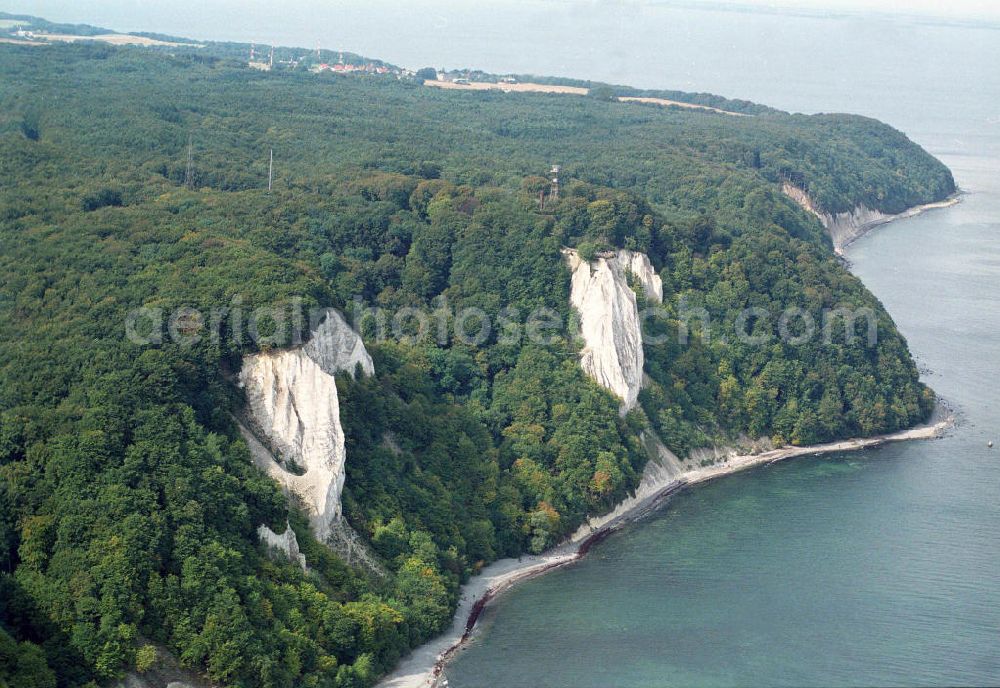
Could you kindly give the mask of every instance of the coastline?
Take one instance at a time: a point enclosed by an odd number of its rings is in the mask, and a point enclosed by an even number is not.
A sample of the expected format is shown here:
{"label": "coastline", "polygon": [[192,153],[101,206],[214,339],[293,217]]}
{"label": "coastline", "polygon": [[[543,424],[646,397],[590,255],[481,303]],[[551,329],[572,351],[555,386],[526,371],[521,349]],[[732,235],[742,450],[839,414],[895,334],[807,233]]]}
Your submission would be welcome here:
{"label": "coastline", "polygon": [[[517,584],[570,564],[585,556],[593,546],[623,526],[641,519],[661,507],[671,496],[684,489],[753,468],[803,456],[817,456],[831,453],[856,451],[894,442],[940,438],[946,430],[955,424],[955,414],[939,402],[929,422],[909,429],[867,438],[857,438],[803,447],[787,446],[758,453],[732,456],[719,463],[682,472],[676,476],[664,471],[660,479],[650,482],[643,480],[632,495],[607,514],[589,519],[567,540],[541,554],[496,561],[485,567],[462,586],[459,602],[450,628],[441,635],[414,649],[398,663],[394,670],[377,682],[377,688],[438,688],[444,668],[463,648],[474,633],[479,617],[491,601]],[[929,211],[954,206],[961,202],[962,190],[958,189],[944,200],[912,207],[896,215],[884,215],[862,223],[855,223],[845,242],[834,241],[834,253],[844,261],[847,247],[876,228],[894,221],[914,217]],[[830,221],[814,209],[806,193],[790,194],[787,185],[783,191],[822,222],[830,231]]]}
{"label": "coastline", "polygon": [[607,517],[599,517],[585,524],[567,541],[541,554],[495,561],[463,585],[460,600],[450,628],[445,633],[415,649],[400,662],[395,669],[377,684],[381,688],[432,688],[436,686],[444,668],[466,644],[474,632],[480,615],[492,600],[515,585],[581,559],[596,544],[623,526],[645,517],[681,490],[753,468],[803,456],[816,456],[832,453],[856,451],[894,442],[939,438],[955,421],[953,413],[944,409],[944,418],[938,410],[928,423],[897,432],[866,438],[858,438],[802,447],[787,446],[756,454],[733,456],[720,463],[687,471],[642,490],[642,494],[627,499]]}
{"label": "coastline", "polygon": [[832,241],[834,252],[841,260],[846,260],[846,249],[856,241],[878,227],[899,220],[911,218],[929,211],[951,207],[960,203],[964,193],[961,189],[957,189],[945,199],[912,207],[900,213],[891,215],[869,208],[863,204],[856,206],[853,211],[831,214],[818,209],[814,201],[805,190],[786,181],[782,185],[782,192],[802,208],[817,218],[826,229]]}
{"label": "coastline", "polygon": [[845,242],[834,248],[837,255],[844,257],[847,248],[855,242],[868,234],[877,227],[899,220],[915,217],[929,211],[952,207],[960,203],[965,192],[958,189],[944,200],[912,207],[898,214],[886,216],[860,225]]}

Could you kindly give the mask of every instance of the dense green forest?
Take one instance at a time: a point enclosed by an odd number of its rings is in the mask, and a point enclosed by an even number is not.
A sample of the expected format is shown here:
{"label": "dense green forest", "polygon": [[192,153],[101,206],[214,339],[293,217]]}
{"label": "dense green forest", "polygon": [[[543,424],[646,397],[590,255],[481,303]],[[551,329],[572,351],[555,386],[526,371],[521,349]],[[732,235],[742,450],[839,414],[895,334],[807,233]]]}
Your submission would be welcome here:
{"label": "dense green forest", "polygon": [[[891,213],[953,193],[951,173],[902,134],[876,121],[845,115],[795,116],[748,104],[746,118],[560,95],[447,92],[392,77],[257,71],[208,51],[161,52],[96,45],[0,46],[0,614],[0,686],[83,686],[147,667],[157,646],[224,686],[369,686],[408,650],[448,625],[461,582],[490,560],[548,547],[634,489],[645,461],[637,434],[652,426],[678,454],[743,433],[799,444],[901,429],[927,417],[934,395],[920,384],[905,342],[875,298],[839,263],[819,222],[781,194],[780,181],[794,180],[830,213],[865,204]],[[364,329],[377,373],[370,378],[338,378],[348,455],[344,514],[386,565],[385,578],[349,567],[311,536],[306,519],[253,464],[232,419],[242,402],[230,376],[255,345],[224,311],[217,338],[138,345],[124,337],[127,314],[136,307],[255,308],[299,300],[304,306],[478,308],[489,317],[546,308],[570,322],[569,276],[559,250],[569,245],[589,254],[613,246],[647,251],[664,282],[665,313],[647,327],[674,332],[685,308],[704,308],[722,328],[746,308],[821,310],[845,306],[873,308],[880,326],[877,346],[855,341],[747,344],[696,331],[688,342],[649,347],[640,409],[620,418],[617,400],[582,374],[577,359],[580,344],[570,326],[541,343],[492,333],[477,347],[460,341],[380,341]],[[268,557],[255,533],[262,521],[280,532],[289,517],[311,569]],[[562,197],[539,203],[550,165],[562,165]],[[775,335],[776,323],[761,318],[753,333]],[[267,192],[268,152],[274,150],[274,189]]]}

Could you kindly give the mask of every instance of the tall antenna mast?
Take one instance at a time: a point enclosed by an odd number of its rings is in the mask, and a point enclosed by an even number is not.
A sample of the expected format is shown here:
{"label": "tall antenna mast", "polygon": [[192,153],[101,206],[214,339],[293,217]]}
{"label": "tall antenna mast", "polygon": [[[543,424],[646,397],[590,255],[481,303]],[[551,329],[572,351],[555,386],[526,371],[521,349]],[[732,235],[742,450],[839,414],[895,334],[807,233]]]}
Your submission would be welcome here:
{"label": "tall antenna mast", "polygon": [[268,180],[268,192],[270,193],[272,189],[273,175],[273,147],[270,151],[269,167]]}
{"label": "tall antenna mast", "polygon": [[251,43],[250,53],[250,57],[249,59],[252,63],[255,59],[255,43]]}
{"label": "tall antenna mast", "polygon": [[274,48],[273,44],[270,48],[269,61],[269,67],[273,68]]}
{"label": "tall antenna mast", "polygon": [[189,133],[189,137],[187,155],[187,162],[185,178],[185,187],[189,189],[193,188],[193,135]]}

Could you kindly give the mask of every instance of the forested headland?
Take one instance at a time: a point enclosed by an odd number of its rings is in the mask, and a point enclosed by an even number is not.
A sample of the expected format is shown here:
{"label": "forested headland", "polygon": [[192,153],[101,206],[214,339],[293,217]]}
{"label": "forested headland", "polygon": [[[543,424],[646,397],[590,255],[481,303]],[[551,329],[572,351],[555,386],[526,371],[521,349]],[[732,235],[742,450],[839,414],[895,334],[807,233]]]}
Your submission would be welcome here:
{"label": "forested headland", "polygon": [[[651,427],[677,455],[745,435],[796,445],[894,431],[926,419],[934,403],[888,313],[834,255],[822,225],[780,192],[784,180],[797,184],[827,213],[863,205],[889,213],[944,198],[955,190],[949,170],[899,132],[874,120],[848,115],[794,115],[743,103],[744,117],[559,95],[442,91],[390,75],[313,74],[303,70],[254,71],[222,49],[147,50],[96,45],[0,46],[0,606],[0,686],[85,686],[148,667],[158,647],[223,686],[366,686],[450,622],[460,583],[488,561],[553,546],[591,514],[606,511],[635,487],[646,460],[638,433]],[[492,334],[483,343],[367,340],[376,375],[338,378],[348,457],[343,512],[390,572],[384,578],[350,567],[312,537],[306,519],[252,463],[234,421],[242,402],[231,375],[258,346],[221,315],[221,337],[137,345],[124,336],[127,315],[136,307],[252,310],[298,299],[305,307],[478,308],[489,317],[548,308],[570,322],[569,275],[559,252],[568,246],[592,256],[607,248],[647,252],[664,284],[665,316],[647,326],[674,332],[685,308],[704,309],[723,330],[750,307],[770,311],[869,308],[877,315],[879,340],[748,343],[700,334],[648,349],[640,408],[621,418],[618,400],[583,374],[573,333],[560,331],[544,343]],[[269,557],[255,534],[260,522],[281,531],[289,518],[311,568]],[[561,165],[560,198],[552,198],[546,172]],[[751,322],[753,334],[775,335],[775,321]]]}

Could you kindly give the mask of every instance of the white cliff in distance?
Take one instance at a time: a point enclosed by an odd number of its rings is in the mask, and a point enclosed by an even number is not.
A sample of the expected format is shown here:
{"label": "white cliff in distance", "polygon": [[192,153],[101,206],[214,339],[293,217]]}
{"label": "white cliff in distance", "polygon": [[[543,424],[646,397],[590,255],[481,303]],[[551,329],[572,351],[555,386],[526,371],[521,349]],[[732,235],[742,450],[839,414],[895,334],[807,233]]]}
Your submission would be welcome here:
{"label": "white cliff in distance", "polygon": [[642,286],[648,300],[660,304],[663,300],[663,292],[662,281],[654,269],[648,256],[644,253],[622,249],[618,251],[614,258],[622,268],[636,278]]}
{"label": "white cliff in distance", "polygon": [[256,434],[244,428],[244,434],[256,465],[281,484],[287,492],[295,496],[309,515],[313,532],[322,543],[328,541],[332,527],[341,517],[341,496],[345,475],[345,450],[338,395],[334,375],[342,370],[353,374],[358,367],[366,374],[374,373],[372,360],[359,337],[336,311],[330,310],[305,346],[289,350],[263,352],[245,357],[238,381],[245,392],[249,419]]}
{"label": "white cliff in distance", "polygon": [[913,207],[899,214],[893,215],[869,208],[863,204],[858,205],[853,211],[834,214],[821,211],[805,190],[785,181],[783,185],[783,193],[793,200],[804,209],[817,217],[827,230],[832,240],[836,254],[843,255],[846,247],[875,227],[895,220],[908,218],[927,211],[952,206],[960,201],[955,195],[946,200]]}
{"label": "white cliff in distance", "polygon": [[846,247],[873,227],[890,221],[896,217],[869,208],[863,204],[856,207],[853,211],[834,214],[824,212],[819,209],[806,191],[790,183],[785,182],[782,189],[785,194],[806,210],[818,218],[827,230],[831,238],[836,252],[841,255]]}
{"label": "white cliff in distance", "polygon": [[623,413],[635,407],[642,384],[644,360],[639,309],[635,293],[629,285],[627,275],[632,274],[643,287],[647,300],[662,303],[662,282],[645,254],[622,249],[614,253],[602,254],[591,262],[583,260],[575,250],[567,249],[564,254],[572,272],[571,302],[579,314],[584,347],[581,353],[581,366],[589,376],[623,400]]}

